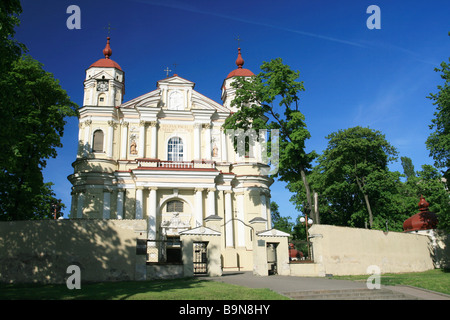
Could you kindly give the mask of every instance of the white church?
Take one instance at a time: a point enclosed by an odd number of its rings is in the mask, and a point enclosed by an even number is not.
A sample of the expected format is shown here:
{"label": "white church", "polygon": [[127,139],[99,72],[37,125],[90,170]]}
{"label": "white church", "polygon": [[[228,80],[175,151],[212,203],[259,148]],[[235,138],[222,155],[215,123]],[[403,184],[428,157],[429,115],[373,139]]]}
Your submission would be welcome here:
{"label": "white church", "polygon": [[[75,172],[68,177],[73,186],[70,219],[143,219],[147,222],[148,262],[180,262],[180,236],[200,234],[216,238],[214,249],[220,253],[220,267],[222,271],[254,270],[255,237],[267,235],[286,237],[287,235],[271,228],[270,201],[270,187],[273,181],[267,174],[267,164],[261,161],[260,153],[251,151],[246,155],[240,155],[235,151],[232,140],[223,130],[225,119],[235,110],[230,106],[235,91],[230,84],[238,77],[250,77],[254,74],[243,66],[244,62],[239,48],[236,68],[225,77],[222,84],[222,105],[194,90],[195,83],[176,74],[158,81],[152,91],[123,103],[125,91],[125,74],[120,65],[110,58],[112,53],[108,36],[103,58],[93,63],[86,71],[83,106],[79,111],[79,143],[77,157],[73,165]],[[202,252],[208,244],[194,248],[194,252]],[[267,251],[275,246],[267,244]],[[201,262],[203,257],[193,259]],[[159,249],[153,252],[152,247]]]}

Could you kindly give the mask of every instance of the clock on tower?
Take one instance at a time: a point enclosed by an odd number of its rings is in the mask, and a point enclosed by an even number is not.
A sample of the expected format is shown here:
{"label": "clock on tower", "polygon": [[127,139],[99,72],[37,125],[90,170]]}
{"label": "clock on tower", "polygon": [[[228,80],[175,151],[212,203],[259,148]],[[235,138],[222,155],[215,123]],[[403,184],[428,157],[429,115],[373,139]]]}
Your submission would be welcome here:
{"label": "clock on tower", "polygon": [[97,86],[97,91],[99,91],[103,92],[108,91],[108,81],[98,81]]}

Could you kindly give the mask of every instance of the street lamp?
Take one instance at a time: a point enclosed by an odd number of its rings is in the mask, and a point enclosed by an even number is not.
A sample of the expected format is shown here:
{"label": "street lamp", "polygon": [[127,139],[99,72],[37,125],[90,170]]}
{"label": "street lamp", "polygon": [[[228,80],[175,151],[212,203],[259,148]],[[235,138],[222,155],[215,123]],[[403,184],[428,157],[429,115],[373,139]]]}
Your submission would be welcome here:
{"label": "street lamp", "polygon": [[305,216],[300,217],[299,221],[303,224],[305,224],[306,232],[306,236],[308,255],[309,259],[312,260],[311,257],[310,250],[310,246],[308,234],[308,225],[310,225],[310,227],[313,223],[313,221],[310,217],[309,219],[307,214],[309,210],[307,208],[305,211]]}
{"label": "street lamp", "polygon": [[53,210],[54,210],[53,214],[54,216],[54,220],[58,219],[57,218],[57,213],[60,212],[61,208],[61,200],[59,199],[58,198],[57,202],[52,203],[52,205],[51,205]]}

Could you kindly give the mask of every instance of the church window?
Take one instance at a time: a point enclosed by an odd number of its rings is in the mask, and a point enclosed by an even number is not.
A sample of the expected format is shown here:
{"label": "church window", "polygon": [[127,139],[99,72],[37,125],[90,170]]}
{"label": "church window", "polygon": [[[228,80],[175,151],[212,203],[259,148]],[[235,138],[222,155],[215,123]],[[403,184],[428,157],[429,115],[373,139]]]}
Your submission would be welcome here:
{"label": "church window", "polygon": [[167,212],[183,212],[183,202],[178,200],[172,200],[167,203]]}
{"label": "church window", "polygon": [[169,140],[168,145],[168,161],[182,161],[183,159],[183,143],[181,138],[177,137],[174,137]]}
{"label": "church window", "polygon": [[95,130],[93,136],[93,144],[92,151],[95,152],[103,152],[103,137],[104,135],[102,130]]}

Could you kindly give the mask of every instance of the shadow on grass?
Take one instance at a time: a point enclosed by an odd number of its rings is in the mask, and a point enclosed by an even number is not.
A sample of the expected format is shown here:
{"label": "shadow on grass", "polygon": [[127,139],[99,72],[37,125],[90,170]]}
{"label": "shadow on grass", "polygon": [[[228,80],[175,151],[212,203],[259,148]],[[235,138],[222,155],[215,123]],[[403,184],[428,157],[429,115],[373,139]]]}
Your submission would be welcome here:
{"label": "shadow on grass", "polygon": [[177,299],[182,298],[185,289],[186,299],[189,299],[189,292],[195,289],[201,290],[208,281],[189,278],[184,279],[143,281],[106,282],[100,283],[82,283],[81,289],[75,289],[71,290],[65,285],[23,284],[0,284],[0,299],[5,300],[70,300],[74,299],[89,300],[113,300],[117,299],[122,300],[129,299],[135,296],[141,299],[169,299],[171,295]]}

